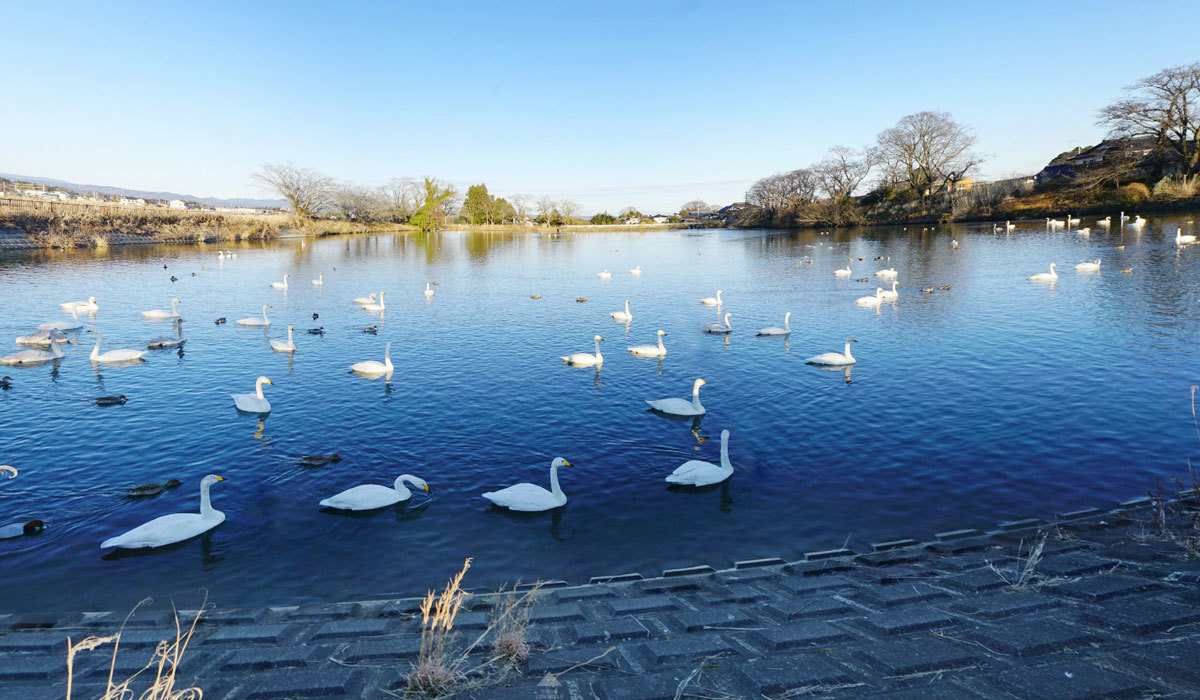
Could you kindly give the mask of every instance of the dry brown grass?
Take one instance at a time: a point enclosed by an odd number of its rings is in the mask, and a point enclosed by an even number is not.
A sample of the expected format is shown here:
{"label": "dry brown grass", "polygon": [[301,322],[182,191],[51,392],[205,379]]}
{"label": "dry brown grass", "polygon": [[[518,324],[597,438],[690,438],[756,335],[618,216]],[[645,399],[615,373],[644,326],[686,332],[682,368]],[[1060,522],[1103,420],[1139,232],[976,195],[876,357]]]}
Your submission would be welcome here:
{"label": "dry brown grass", "polygon": [[503,597],[493,610],[490,626],[492,630],[492,649],[501,668],[515,668],[524,663],[530,656],[532,648],[528,640],[528,631],[531,609],[540,594],[540,584],[537,584],[520,596],[514,592]]}
{"label": "dry brown grass", "polygon": [[[202,604],[186,631],[181,627],[178,613],[174,615],[175,629],[174,642],[164,639],[158,643],[150,659],[143,668],[123,680],[114,680],[117,653],[125,624],[124,621],[117,633],[109,636],[90,636],[75,644],[68,636],[67,665],[68,673],[66,699],[71,700],[74,662],[76,655],[81,652],[91,651],[110,642],[114,645],[105,691],[99,700],[127,700],[134,698],[141,700],[201,700],[204,691],[198,687],[176,688],[179,666],[204,608]],[[153,678],[139,696],[133,687],[142,684],[141,675],[151,669],[155,670]],[[145,599],[133,611],[150,600]]]}
{"label": "dry brown grass", "polygon": [[1033,545],[1027,555],[1022,556],[1018,554],[1017,566],[1013,572],[1005,570],[988,561],[988,567],[1007,584],[1010,591],[1019,591],[1027,588],[1035,582],[1037,565],[1041,562],[1048,534],[1043,533]]}
{"label": "dry brown grass", "polygon": [[418,660],[407,676],[408,690],[426,695],[438,696],[450,693],[465,680],[466,653],[457,652],[454,648],[454,621],[468,594],[461,587],[462,580],[470,567],[471,559],[467,558],[459,572],[451,578],[440,594],[430,589],[420,607],[422,615],[422,637]]}

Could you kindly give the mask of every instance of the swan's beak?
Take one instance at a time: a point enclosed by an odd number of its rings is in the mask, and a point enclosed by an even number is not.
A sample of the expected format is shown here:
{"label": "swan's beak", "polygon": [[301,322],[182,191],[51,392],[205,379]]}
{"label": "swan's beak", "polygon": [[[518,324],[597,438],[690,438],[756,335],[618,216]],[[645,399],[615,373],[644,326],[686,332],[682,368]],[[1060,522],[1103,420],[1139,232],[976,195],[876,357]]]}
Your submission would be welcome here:
{"label": "swan's beak", "polygon": [[430,487],[427,485],[426,484],[423,488],[425,492],[430,493],[431,493]]}
{"label": "swan's beak", "polygon": [[273,382],[272,381],[268,379],[266,382],[268,384],[272,384],[273,386]]}
{"label": "swan's beak", "polygon": [[563,463],[566,466],[572,466],[570,462],[565,459],[564,458]]}
{"label": "swan's beak", "polygon": [[216,481],[221,481],[225,480],[224,477],[218,476],[215,477]]}

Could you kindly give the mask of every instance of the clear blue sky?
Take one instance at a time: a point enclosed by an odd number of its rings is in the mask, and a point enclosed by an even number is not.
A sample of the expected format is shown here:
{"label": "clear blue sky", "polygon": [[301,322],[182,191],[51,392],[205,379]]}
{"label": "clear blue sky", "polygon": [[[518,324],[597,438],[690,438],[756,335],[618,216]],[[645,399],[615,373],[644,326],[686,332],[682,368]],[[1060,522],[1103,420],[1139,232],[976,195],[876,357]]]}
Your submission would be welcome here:
{"label": "clear blue sky", "polygon": [[552,2],[540,3],[325,2],[235,3],[3,3],[5,104],[0,109],[0,171],[202,196],[267,196],[248,176],[265,161],[291,161],[358,184],[374,185],[396,176],[435,175],[461,186],[485,181],[494,194],[524,193],[576,199],[587,212],[632,206],[670,212],[694,197],[722,205],[739,199],[755,178],[811,164],[832,144],[863,145],[906,114],[924,110],[948,111],[977,132],[979,150],[989,155],[983,176],[1034,172],[1058,152],[1102,138],[1094,113],[1132,81],[1168,66],[1200,60],[1191,36],[1200,18],[1200,2],[973,3]]}

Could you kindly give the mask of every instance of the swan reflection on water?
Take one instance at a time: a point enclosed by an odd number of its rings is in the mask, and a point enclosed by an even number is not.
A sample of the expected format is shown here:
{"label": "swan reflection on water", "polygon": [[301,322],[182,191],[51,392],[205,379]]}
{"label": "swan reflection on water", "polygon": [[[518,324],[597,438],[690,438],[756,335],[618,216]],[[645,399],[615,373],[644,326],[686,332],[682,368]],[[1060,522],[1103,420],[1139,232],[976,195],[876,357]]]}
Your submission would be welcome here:
{"label": "swan reflection on water", "polygon": [[728,478],[717,484],[698,487],[675,484],[670,484],[666,487],[667,491],[677,494],[689,494],[696,498],[715,492],[719,492],[718,507],[719,513],[730,514],[732,510],[733,499],[730,492],[733,478]]}
{"label": "swan reflection on water", "polygon": [[847,385],[852,383],[851,374],[854,365],[838,366],[829,366],[815,365],[816,368],[821,370],[833,372],[841,372],[844,376],[844,381]]}
{"label": "swan reflection on water", "polygon": [[[572,540],[577,532],[575,528],[570,528],[570,534],[563,536],[562,522],[565,512],[565,505],[549,511],[550,515],[549,532],[551,538],[557,542],[566,542]],[[541,520],[545,515],[547,511],[533,512],[514,511],[507,508],[489,507],[488,513],[501,515],[516,523],[529,523]]]}

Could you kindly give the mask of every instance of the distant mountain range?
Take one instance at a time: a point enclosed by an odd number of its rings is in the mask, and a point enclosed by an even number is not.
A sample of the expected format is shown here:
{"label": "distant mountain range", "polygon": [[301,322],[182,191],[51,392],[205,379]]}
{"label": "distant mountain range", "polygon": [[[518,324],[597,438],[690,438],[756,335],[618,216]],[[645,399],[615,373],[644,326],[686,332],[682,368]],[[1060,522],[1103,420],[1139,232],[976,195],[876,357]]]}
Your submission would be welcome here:
{"label": "distant mountain range", "polygon": [[81,193],[97,192],[101,194],[123,196],[133,198],[193,201],[215,206],[238,206],[258,208],[277,207],[288,207],[287,201],[276,199],[231,198],[198,197],[193,195],[170,192],[144,191],[101,185],[79,184],[51,178],[37,177],[4,173],[0,173],[0,178],[59,187]]}

